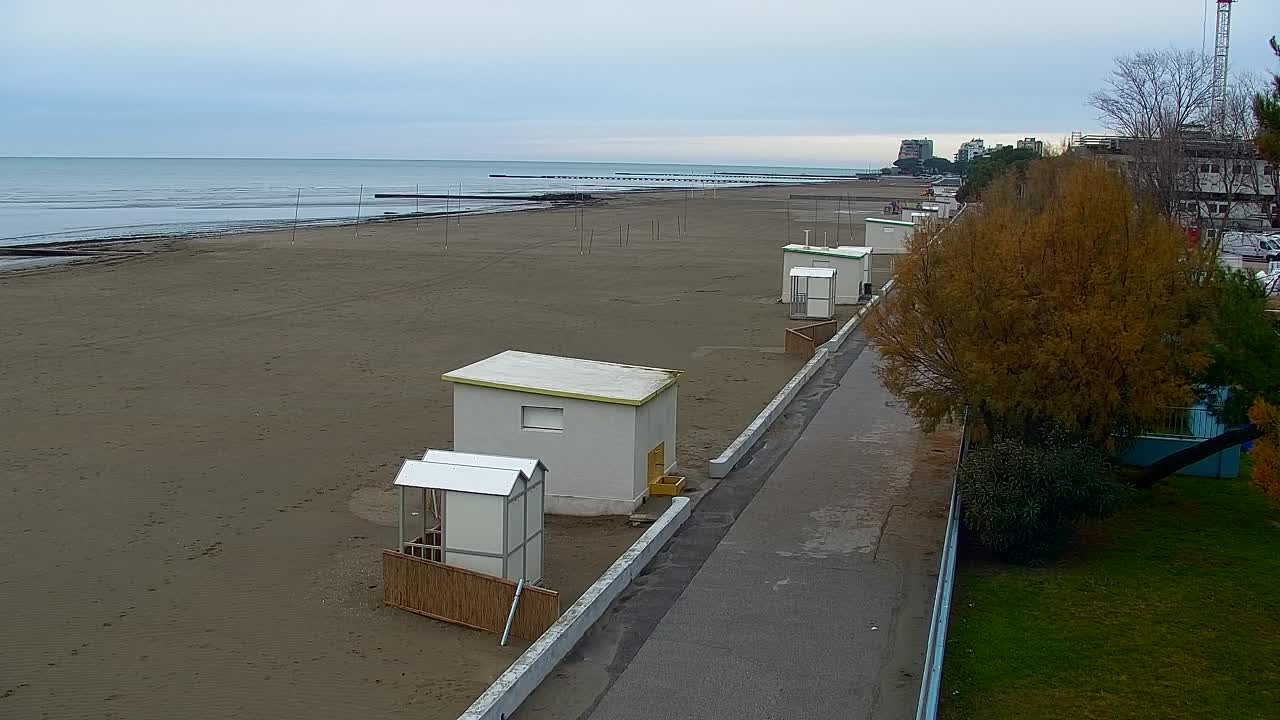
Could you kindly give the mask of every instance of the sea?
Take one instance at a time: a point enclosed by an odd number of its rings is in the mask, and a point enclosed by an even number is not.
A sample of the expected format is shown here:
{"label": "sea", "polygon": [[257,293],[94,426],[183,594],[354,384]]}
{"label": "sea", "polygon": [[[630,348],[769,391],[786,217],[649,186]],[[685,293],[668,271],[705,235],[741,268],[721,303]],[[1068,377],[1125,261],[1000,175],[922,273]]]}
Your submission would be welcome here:
{"label": "sea", "polygon": [[[68,158],[0,157],[0,247],[109,239],[214,234],[300,225],[312,225],[422,213],[511,211],[539,205],[513,199],[546,193],[628,191],[661,188],[707,188],[783,182],[823,182],[873,170],[844,168],[570,162],[312,159]],[[374,197],[386,193],[456,196],[443,199]]]}

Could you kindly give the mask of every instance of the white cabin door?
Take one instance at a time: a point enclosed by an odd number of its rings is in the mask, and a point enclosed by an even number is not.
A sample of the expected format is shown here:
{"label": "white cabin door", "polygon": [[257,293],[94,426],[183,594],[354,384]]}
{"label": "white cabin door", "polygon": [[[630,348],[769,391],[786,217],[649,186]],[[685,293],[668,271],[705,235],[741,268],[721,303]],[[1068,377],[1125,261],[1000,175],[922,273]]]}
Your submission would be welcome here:
{"label": "white cabin door", "polygon": [[831,293],[831,281],[826,278],[809,278],[806,308],[806,316],[812,318],[824,318],[830,315]]}

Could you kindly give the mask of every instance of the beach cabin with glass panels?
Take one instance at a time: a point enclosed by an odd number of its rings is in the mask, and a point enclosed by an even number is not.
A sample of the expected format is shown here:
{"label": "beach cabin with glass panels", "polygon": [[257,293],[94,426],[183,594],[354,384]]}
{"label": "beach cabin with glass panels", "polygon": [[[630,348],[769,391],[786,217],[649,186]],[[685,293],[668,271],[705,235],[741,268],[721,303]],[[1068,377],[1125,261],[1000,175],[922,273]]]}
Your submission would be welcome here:
{"label": "beach cabin with glass panels", "polygon": [[835,305],[857,304],[862,294],[863,284],[869,281],[869,268],[872,249],[867,247],[848,246],[826,247],[791,244],[783,246],[783,264],[781,302],[791,304],[793,285],[791,273],[793,269],[800,267],[832,268],[837,276],[832,282],[835,287]]}
{"label": "beach cabin with glass panels", "polygon": [[648,495],[648,481],[669,473],[676,464],[677,371],[509,350],[445,374],[442,378],[454,385],[454,446],[457,451],[538,457],[553,469],[546,481],[545,506],[547,513],[588,516],[632,513]]}
{"label": "beach cabin with glass panels", "polygon": [[837,285],[837,274],[835,269],[823,267],[797,267],[790,270],[791,286],[791,295],[789,315],[790,319],[812,319],[829,320],[835,316],[835,297]]}
{"label": "beach cabin with glass panels", "polygon": [[399,551],[413,556],[515,581],[523,578],[528,584],[541,581],[543,569],[543,496],[547,469],[539,460],[469,453],[429,450],[422,460],[405,460],[394,482],[399,494]]}

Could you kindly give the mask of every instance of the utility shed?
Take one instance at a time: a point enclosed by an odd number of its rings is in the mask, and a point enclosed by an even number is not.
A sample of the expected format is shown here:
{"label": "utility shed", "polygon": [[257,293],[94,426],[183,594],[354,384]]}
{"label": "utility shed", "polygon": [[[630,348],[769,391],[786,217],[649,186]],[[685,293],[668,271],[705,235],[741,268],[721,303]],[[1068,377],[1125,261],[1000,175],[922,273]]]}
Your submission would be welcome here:
{"label": "utility shed", "polygon": [[421,460],[405,460],[393,484],[399,489],[399,549],[403,553],[494,576],[534,583],[541,581],[543,561],[543,494],[546,469],[539,460],[432,450]]}
{"label": "utility shed", "polygon": [[835,303],[839,305],[857,304],[862,294],[863,284],[870,281],[869,272],[871,248],[855,246],[824,247],[790,244],[783,247],[783,265],[781,302],[792,303],[792,289],[791,270],[798,267],[823,267],[835,269],[839,281],[836,285]]}
{"label": "utility shed", "polygon": [[865,242],[878,253],[901,254],[906,254],[906,242],[913,232],[914,224],[909,221],[881,218],[867,217],[865,221]]}
{"label": "utility shed", "polygon": [[677,371],[509,350],[445,374],[442,379],[454,383],[454,446],[458,451],[538,457],[556,470],[547,478],[545,504],[548,513],[587,516],[632,513],[647,496],[649,477],[668,473],[676,464]]}
{"label": "utility shed", "polygon": [[793,319],[818,319],[829,320],[835,316],[835,297],[837,286],[836,270],[832,268],[818,267],[797,267],[790,270],[791,288],[791,298],[789,316]]}

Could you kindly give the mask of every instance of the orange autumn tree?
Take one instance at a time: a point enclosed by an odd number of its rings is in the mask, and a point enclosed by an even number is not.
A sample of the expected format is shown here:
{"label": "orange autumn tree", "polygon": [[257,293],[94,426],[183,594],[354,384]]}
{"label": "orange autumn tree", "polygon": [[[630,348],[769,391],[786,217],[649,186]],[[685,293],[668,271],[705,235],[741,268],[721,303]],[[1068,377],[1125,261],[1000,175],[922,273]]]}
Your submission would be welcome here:
{"label": "orange autumn tree", "polygon": [[880,377],[927,429],[969,408],[982,429],[992,436],[1034,442],[1056,428],[1100,447],[1111,447],[1115,435],[1158,421],[1173,407],[1188,405],[1193,399],[1193,377],[1208,365],[1204,279],[1209,260],[1186,250],[1184,231],[1159,212],[1140,203],[1124,179],[1095,161],[1068,156],[1037,160],[1022,174],[1008,174],[993,183],[974,212],[966,212],[936,238],[918,232],[897,265],[895,288],[875,311],[868,330],[881,355]]}
{"label": "orange autumn tree", "polygon": [[1280,409],[1263,398],[1257,398],[1249,411],[1249,418],[1252,423],[1264,429],[1264,434],[1255,444],[1249,455],[1253,458],[1252,482],[1261,488],[1273,502],[1280,503]]}

